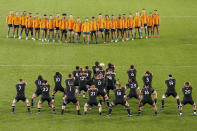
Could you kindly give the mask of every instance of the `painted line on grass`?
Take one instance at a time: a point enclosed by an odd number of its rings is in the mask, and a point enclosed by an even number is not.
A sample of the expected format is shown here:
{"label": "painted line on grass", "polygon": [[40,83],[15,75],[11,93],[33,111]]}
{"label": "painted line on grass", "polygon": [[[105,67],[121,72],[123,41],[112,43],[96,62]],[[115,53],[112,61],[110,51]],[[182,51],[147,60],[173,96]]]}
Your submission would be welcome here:
{"label": "painted line on grass", "polygon": [[[62,64],[58,65],[38,65],[40,64],[34,65],[14,65],[0,64],[0,67],[74,67],[77,65],[60,65]],[[160,66],[155,65],[157,66],[152,65],[150,66],[146,66],[142,65],[144,66],[139,65],[135,67],[140,68],[154,68],[152,67],[156,68],[154,67],[162,68],[163,67],[167,67],[182,68],[191,68],[195,66],[186,65],[184,66],[173,66],[169,65],[168,67],[168,65]],[[115,66],[115,68],[123,68],[128,67],[129,69],[129,65],[118,65],[120,66]],[[85,67],[87,65],[78,65],[81,67]]]}

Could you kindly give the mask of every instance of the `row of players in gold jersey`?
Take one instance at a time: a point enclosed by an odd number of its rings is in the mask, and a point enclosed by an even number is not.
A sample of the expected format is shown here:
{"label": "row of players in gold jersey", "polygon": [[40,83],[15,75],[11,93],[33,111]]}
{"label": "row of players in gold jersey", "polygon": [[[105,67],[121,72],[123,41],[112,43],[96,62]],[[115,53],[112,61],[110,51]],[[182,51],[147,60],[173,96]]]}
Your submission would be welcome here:
{"label": "row of players in gold jersey", "polygon": [[[109,15],[105,15],[104,20],[101,13],[100,13],[97,20],[94,16],[89,20],[88,16],[83,24],[78,16],[75,22],[73,18],[72,13],[69,17],[68,23],[70,22],[69,28],[62,27],[58,24],[50,25],[50,20],[56,21],[56,18],[59,22],[54,23],[60,23],[64,19],[66,19],[66,14],[64,13],[62,14],[62,20],[60,19],[60,14],[58,13],[54,20],[51,14],[48,21],[47,15],[45,13],[43,20],[39,18],[38,12],[32,22],[27,19],[33,17],[30,12],[28,17],[26,11],[24,11],[22,17],[19,16],[19,12],[17,12],[14,15],[12,10],[10,13],[7,17],[6,20],[8,27],[7,39],[9,36],[10,30],[12,30],[13,38],[22,39],[22,34],[25,30],[26,40],[30,39],[29,38],[29,32],[33,41],[37,39],[43,41],[50,41],[52,35],[52,40],[54,43],[58,35],[58,42],[63,42],[63,38],[66,43],[67,41],[67,31],[69,35],[68,43],[80,43],[81,34],[83,33],[83,43],[89,44],[89,40],[92,45],[94,40],[97,45],[98,41],[98,35],[100,31],[101,33],[103,43],[112,42],[119,42],[119,36],[122,42],[127,41],[130,39],[135,40],[138,32],[139,38],[142,39],[143,37],[143,29],[144,31],[144,36],[146,39],[155,37],[155,28],[157,31],[157,37],[159,37],[160,15],[159,17],[158,13],[156,9],[152,15],[152,13],[146,14],[146,10],[144,8],[141,13],[137,12],[134,18],[131,12],[127,20],[126,14],[118,15],[117,21],[114,15],[112,15],[110,20]],[[106,24],[108,20],[110,21],[114,20],[115,22],[114,27]],[[47,19],[47,25],[44,21],[44,19]],[[19,28],[21,28],[20,35],[19,34]],[[42,34],[40,38],[40,30]],[[27,24],[31,22],[33,24]],[[39,21],[40,24],[38,24],[38,19]],[[130,21],[129,23],[129,19],[131,19]],[[90,25],[86,23],[90,23]]]}

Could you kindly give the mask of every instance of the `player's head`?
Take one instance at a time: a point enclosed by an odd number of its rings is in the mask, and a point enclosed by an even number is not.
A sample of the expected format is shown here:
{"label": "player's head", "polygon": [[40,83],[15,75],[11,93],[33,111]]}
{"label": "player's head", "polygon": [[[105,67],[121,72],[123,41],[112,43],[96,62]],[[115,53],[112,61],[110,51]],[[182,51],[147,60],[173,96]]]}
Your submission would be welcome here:
{"label": "player's head", "polygon": [[70,74],[68,74],[68,78],[71,78],[73,76]]}
{"label": "player's head", "polygon": [[116,88],[120,88],[121,86],[119,82],[120,81],[116,81],[115,86],[116,84]]}
{"label": "player's head", "polygon": [[47,80],[43,80],[43,84],[47,84]]}
{"label": "player's head", "polygon": [[146,70],[145,75],[149,75],[150,73],[151,72],[147,71]]}
{"label": "player's head", "polygon": [[49,19],[53,19],[53,16],[51,15],[50,14]]}
{"label": "player's head", "polygon": [[149,88],[149,85],[147,84],[146,83],[144,87],[146,88]]}
{"label": "player's head", "polygon": [[99,18],[102,18],[102,13],[99,13]]}
{"label": "player's head", "polygon": [[172,74],[169,74],[168,77],[171,78],[172,78]]}
{"label": "player's head", "polygon": [[85,21],[88,22],[88,17],[87,18],[86,16]]}
{"label": "player's head", "polygon": [[112,13],[111,18],[114,19],[114,15]]}
{"label": "player's head", "polygon": [[112,64],[110,63],[108,63],[108,68],[112,68]]}
{"label": "player's head", "polygon": [[152,16],[152,12],[151,13],[150,11],[149,16]]}
{"label": "player's head", "polygon": [[154,10],[154,13],[157,14],[158,13],[157,10]]}
{"label": "player's head", "polygon": [[13,14],[13,11],[11,9],[9,13],[12,14]]}
{"label": "player's head", "polygon": [[65,18],[66,17],[66,13],[64,13],[61,15]]}
{"label": "player's head", "polygon": [[133,17],[132,16],[132,13],[129,13],[129,18]]}
{"label": "player's head", "polygon": [[77,17],[77,22],[80,22],[80,17]]}
{"label": "player's head", "polygon": [[39,13],[36,13],[36,17],[39,17]]}
{"label": "player's head", "polygon": [[184,85],[188,87],[190,84],[189,82],[185,82]]}
{"label": "player's head", "polygon": [[109,15],[105,15],[105,18],[108,19],[109,17]]}
{"label": "player's head", "polygon": [[60,17],[60,13],[57,13],[56,16],[59,17]]}
{"label": "player's head", "polygon": [[139,16],[139,12],[137,10],[136,15],[137,16]]}
{"label": "player's head", "polygon": [[78,66],[76,66],[76,70],[79,70],[80,67]]}
{"label": "player's head", "polygon": [[73,86],[73,81],[71,80],[69,80],[68,83],[69,86]]}
{"label": "player's head", "polygon": [[95,17],[93,15],[92,20],[95,20]]}
{"label": "player's head", "polygon": [[95,85],[91,85],[92,90],[93,89],[96,89]]}
{"label": "player's head", "polygon": [[32,13],[29,13],[29,16],[32,17]]}
{"label": "player's head", "polygon": [[44,14],[44,18],[48,17],[46,16],[48,15]]}
{"label": "player's head", "polygon": [[130,65],[130,69],[134,69],[134,65]]}
{"label": "player's head", "polygon": [[99,66],[99,70],[102,71],[103,69],[103,67],[101,66]]}
{"label": "player's head", "polygon": [[118,18],[119,19],[121,19],[121,15],[119,13]]}
{"label": "player's head", "polygon": [[97,60],[95,63],[95,66],[99,66],[99,62]]}
{"label": "player's head", "polygon": [[17,12],[16,10],[16,16],[20,15],[19,14],[18,10]]}
{"label": "player's head", "polygon": [[19,79],[19,82],[23,82],[23,79]]}
{"label": "player's head", "polygon": [[123,18],[126,18],[126,14],[123,14]]}
{"label": "player's head", "polygon": [[143,8],[142,11],[144,14],[146,12],[145,8]]}
{"label": "player's head", "polygon": [[23,11],[23,15],[26,15],[27,14],[26,11]]}
{"label": "player's head", "polygon": [[71,13],[69,17],[72,19],[73,17]]}
{"label": "player's head", "polygon": [[43,79],[42,75],[38,75],[38,80],[43,80]]}
{"label": "player's head", "polygon": [[60,73],[58,72],[56,72],[55,75],[60,75]]}
{"label": "player's head", "polygon": [[88,70],[89,68],[89,66],[85,66],[85,69]]}

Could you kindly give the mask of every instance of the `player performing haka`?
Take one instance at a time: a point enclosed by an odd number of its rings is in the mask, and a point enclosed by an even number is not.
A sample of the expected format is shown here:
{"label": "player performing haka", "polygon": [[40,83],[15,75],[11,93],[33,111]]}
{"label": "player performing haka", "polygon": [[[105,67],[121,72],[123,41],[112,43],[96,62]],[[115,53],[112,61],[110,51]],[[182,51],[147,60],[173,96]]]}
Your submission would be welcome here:
{"label": "player performing haka", "polygon": [[[158,115],[157,110],[156,104],[157,98],[157,92],[153,90],[155,89],[151,88],[150,87],[148,84],[145,84],[144,88],[142,89],[140,95],[143,96],[143,97],[139,105],[138,116],[142,115],[141,114],[142,106],[143,106],[147,103],[151,105],[152,105],[153,109],[154,109],[155,115],[156,117]],[[154,97],[154,102],[152,99],[151,95],[155,96]]]}
{"label": "player performing haka", "polygon": [[38,109],[37,115],[38,114],[40,114],[40,111],[42,103],[46,100],[47,102],[51,104],[53,112],[51,113],[56,114],[55,109],[55,105],[51,98],[49,94],[50,90],[50,84],[48,84],[46,80],[43,80],[42,87],[42,96],[38,103],[38,107],[37,105]]}
{"label": "player performing haka", "polygon": [[62,74],[60,72],[56,72],[55,76],[54,74],[54,79],[55,85],[54,89],[52,93],[52,99],[54,102],[55,95],[57,91],[60,91],[64,93],[64,88],[63,88],[61,83],[62,81]]}
{"label": "player performing haka", "polygon": [[107,105],[109,108],[109,98],[106,93],[106,88],[105,90],[106,85],[104,77],[101,75],[95,75],[95,78],[93,79],[93,83],[98,90],[99,101],[101,105],[102,103],[102,98],[103,96],[104,100],[106,100]]}
{"label": "player performing haka", "polygon": [[111,117],[109,116],[111,116],[112,108],[112,107],[117,105],[120,104],[124,106],[125,106],[126,109],[128,113],[128,117],[131,117],[132,115],[130,112],[129,104],[128,103],[125,98],[125,94],[126,92],[125,87],[122,87],[117,81],[116,83],[116,89],[114,91],[115,96],[115,100],[111,103],[109,107],[109,111],[107,116]]}
{"label": "player performing haka", "polygon": [[151,89],[152,87],[152,81],[153,73],[148,71],[147,70],[144,74],[143,78],[142,79],[144,83],[144,87],[146,83],[147,84],[148,84]]}
{"label": "player performing haka", "polygon": [[172,77],[171,73],[168,78],[165,82],[165,83],[167,86],[167,90],[165,94],[163,94],[162,99],[162,108],[160,109],[164,110],[164,102],[165,98],[171,96],[171,95],[175,98],[177,99],[177,104],[179,109],[180,102],[179,97],[175,89],[176,80],[173,78]]}
{"label": "player performing haka", "polygon": [[140,104],[141,99],[140,95],[137,95],[141,93],[140,87],[138,85],[137,80],[136,82],[135,78],[131,78],[133,79],[129,79],[129,81],[126,85],[126,89],[130,88],[128,89],[130,89],[129,95],[127,97],[128,99],[133,97],[137,99],[138,99],[138,100]]}
{"label": "player performing haka", "polygon": [[193,108],[194,114],[192,115],[197,116],[196,111],[196,105],[192,98],[192,87],[189,82],[185,82],[184,87],[183,89],[182,87],[182,91],[184,95],[183,101],[181,102],[179,110],[180,110],[180,112],[179,116],[182,116],[182,107],[187,104],[193,105]]}
{"label": "player performing haka", "polygon": [[88,115],[87,114],[87,110],[89,105],[92,106],[94,105],[99,107],[99,115],[103,114],[102,113],[102,106],[99,101],[99,103],[98,103],[96,98],[97,98],[98,93],[98,89],[94,87],[96,86],[94,85],[92,85],[91,88],[88,89],[89,99],[89,100],[86,104],[85,102],[84,109],[84,116]]}
{"label": "player performing haka", "polygon": [[29,101],[25,96],[25,90],[26,82],[24,80],[20,79],[19,78],[18,84],[16,86],[17,94],[15,98],[12,103],[12,114],[16,113],[15,112],[15,106],[17,102],[21,100],[26,103],[29,115],[31,113],[30,110],[30,106]]}
{"label": "player performing haka", "polygon": [[74,85],[73,81],[71,79],[68,83],[68,87],[67,85],[65,89],[65,93],[66,95],[64,97],[64,101],[63,102],[61,114],[63,115],[65,110],[66,105],[70,103],[71,102],[76,105],[77,114],[80,115],[81,115],[80,111],[80,107],[79,103],[76,98],[78,95],[78,91]]}

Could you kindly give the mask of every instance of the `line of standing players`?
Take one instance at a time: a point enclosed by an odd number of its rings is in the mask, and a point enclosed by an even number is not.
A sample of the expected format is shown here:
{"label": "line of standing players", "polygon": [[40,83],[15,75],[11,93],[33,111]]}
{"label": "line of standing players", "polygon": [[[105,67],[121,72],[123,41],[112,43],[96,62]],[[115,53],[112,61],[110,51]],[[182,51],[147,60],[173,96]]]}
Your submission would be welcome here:
{"label": "line of standing players", "polygon": [[[93,72],[93,77],[92,77],[92,72],[87,65],[84,69],[76,65],[76,70],[72,72],[73,76],[70,73],[65,81],[66,86],[65,90],[62,86],[62,73],[56,72],[54,76],[55,87],[52,93],[52,99],[50,96],[50,84],[47,83],[47,80],[44,80],[40,74],[35,82],[37,89],[35,93],[33,93],[31,103],[31,109],[34,105],[35,98],[41,95],[41,98],[38,102],[37,106],[38,110],[37,114],[41,114],[40,113],[41,106],[44,101],[47,101],[50,108],[51,106],[54,114],[56,114],[55,109],[55,95],[57,91],[63,92],[63,101],[61,114],[63,115],[65,110],[66,105],[71,102],[76,105],[77,114],[81,116],[80,110],[80,106],[79,102],[76,97],[83,95],[83,99],[88,99],[84,106],[84,115],[85,117],[87,114],[88,105],[92,109],[94,105],[99,107],[99,115],[102,115],[102,107],[105,102],[109,111],[107,116],[111,116],[112,108],[119,104],[123,105],[127,111],[129,117],[131,116],[128,99],[135,97],[139,102],[138,112],[138,116],[142,115],[141,114],[142,108],[146,103],[150,104],[153,108],[156,117],[158,115],[157,110],[157,93],[152,87],[152,83],[153,73],[148,71],[144,73],[144,75],[142,78],[144,85],[141,91],[136,80],[136,76],[137,72],[133,65],[131,65],[127,72],[129,80],[126,86],[122,86],[116,79],[115,66],[109,62],[108,67],[105,71],[102,66],[100,66],[99,62],[95,62],[95,64],[92,68]],[[192,98],[192,88],[189,82],[185,82],[182,89],[184,96],[183,100],[181,103],[175,89],[176,80],[170,74],[167,80],[164,81],[167,86],[167,92],[162,96],[162,110],[164,110],[164,101],[166,97],[172,96],[177,99],[178,108],[180,112],[179,116],[182,116],[182,106],[189,103],[189,104],[193,105],[194,116],[197,116],[196,111],[196,105]],[[26,82],[20,78],[16,87],[17,91],[17,95],[12,104],[12,112],[14,115],[16,102],[21,100],[27,103],[28,113],[31,113],[30,108],[30,104],[29,100],[25,96],[25,90]],[[113,89],[115,98],[110,104],[109,100],[109,91]],[[126,95],[126,90],[129,89],[129,93],[130,94]],[[85,96],[87,92],[89,99]],[[99,101],[97,101],[97,97],[99,97]],[[153,96],[154,99],[152,99],[152,94]],[[104,102],[101,101],[104,100]]]}

